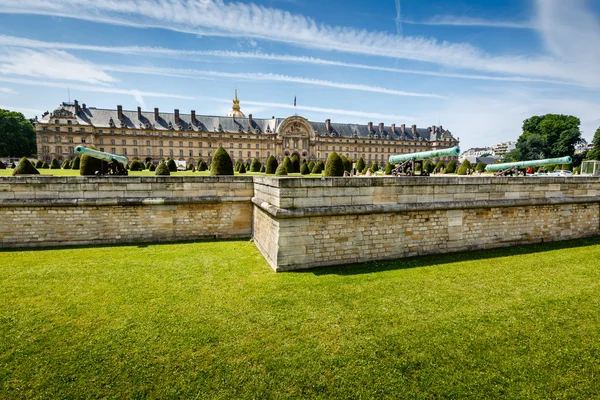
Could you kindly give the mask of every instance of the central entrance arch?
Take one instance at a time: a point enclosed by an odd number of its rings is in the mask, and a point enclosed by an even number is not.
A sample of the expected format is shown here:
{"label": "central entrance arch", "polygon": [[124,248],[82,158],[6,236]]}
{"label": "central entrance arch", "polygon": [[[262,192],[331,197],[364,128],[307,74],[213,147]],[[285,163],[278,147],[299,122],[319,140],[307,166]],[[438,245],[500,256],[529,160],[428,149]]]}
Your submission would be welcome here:
{"label": "central entrance arch", "polygon": [[287,156],[291,157],[295,154],[301,160],[310,158],[310,152],[311,142],[315,137],[315,132],[310,122],[305,118],[298,116],[292,116],[284,120],[279,126],[277,131],[279,141],[281,148],[283,157]]}

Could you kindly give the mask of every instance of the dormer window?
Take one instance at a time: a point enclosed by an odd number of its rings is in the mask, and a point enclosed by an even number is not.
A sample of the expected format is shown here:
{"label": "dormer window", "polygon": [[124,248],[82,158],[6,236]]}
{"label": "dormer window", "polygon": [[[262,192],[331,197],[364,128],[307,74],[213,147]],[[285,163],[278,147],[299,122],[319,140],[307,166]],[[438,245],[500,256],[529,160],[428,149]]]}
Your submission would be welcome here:
{"label": "dormer window", "polygon": [[171,121],[169,121],[168,125],[168,129],[171,130],[173,130],[173,126]]}
{"label": "dormer window", "polygon": [[67,122],[68,125],[71,125],[72,123],[71,119],[70,121],[69,119]]}

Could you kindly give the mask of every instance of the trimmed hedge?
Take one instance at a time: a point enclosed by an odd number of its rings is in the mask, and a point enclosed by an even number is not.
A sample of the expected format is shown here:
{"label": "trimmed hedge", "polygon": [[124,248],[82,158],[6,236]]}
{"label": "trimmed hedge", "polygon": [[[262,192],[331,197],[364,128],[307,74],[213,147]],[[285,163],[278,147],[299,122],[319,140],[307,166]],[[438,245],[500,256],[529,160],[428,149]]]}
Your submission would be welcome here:
{"label": "trimmed hedge", "polygon": [[80,169],[80,163],[81,159],[79,155],[72,160],[71,169]]}
{"label": "trimmed hedge", "polygon": [[309,171],[312,171],[314,167],[315,164],[314,161],[310,161],[308,164],[308,167]]}
{"label": "trimmed hedge", "polygon": [[301,165],[300,170],[300,174],[305,175],[309,174],[310,172],[308,166],[309,165],[305,162]]}
{"label": "trimmed hedge", "polygon": [[202,160],[199,165],[197,169],[199,170],[197,171],[204,171],[208,170],[208,166],[206,162]]}
{"label": "trimmed hedge", "polygon": [[355,167],[358,172],[362,172],[365,168],[365,163],[361,156],[356,163],[356,165]]}
{"label": "trimmed hedge", "polygon": [[466,158],[461,164],[458,169],[457,171],[457,175],[466,175],[468,170],[468,169],[472,168],[470,163]]}
{"label": "trimmed hedge", "polygon": [[245,165],[242,162],[238,171],[239,174],[245,174],[247,172],[246,169]]}
{"label": "trimmed hedge", "polygon": [[214,176],[217,175],[234,175],[233,164],[231,159],[228,153],[223,147],[219,147],[215,153],[212,160],[210,174]]}
{"label": "trimmed hedge", "polygon": [[70,169],[70,164],[69,160],[65,159],[62,164],[61,167],[63,169]]}
{"label": "trimmed hedge", "polygon": [[173,159],[169,159],[166,165],[167,165],[168,168],[170,172],[177,172],[177,166],[174,160]]}
{"label": "trimmed hedge", "polygon": [[130,170],[133,171],[140,171],[142,170],[141,163],[138,161],[140,160],[133,160],[130,165]]}
{"label": "trimmed hedge", "polygon": [[314,166],[311,172],[311,174],[321,174],[323,171],[325,167],[325,163],[324,165],[323,161],[319,160]]}
{"label": "trimmed hedge", "polygon": [[373,162],[371,166],[371,170],[375,173],[375,172],[379,171],[380,168],[379,167],[377,163],[375,162]]}
{"label": "trimmed hedge", "polygon": [[282,165],[285,166],[285,167],[288,174],[294,172],[292,163],[291,159],[287,156],[283,159]]}
{"label": "trimmed hedge", "polygon": [[[92,176],[96,174],[96,171],[98,171],[102,174],[108,173],[108,162],[106,161],[95,158],[88,155],[81,156],[80,163],[79,172],[80,176]],[[89,146],[90,149],[97,150],[96,146]]]}
{"label": "trimmed hedge", "polygon": [[160,176],[170,176],[170,171],[167,165],[164,161],[161,161],[161,162],[155,170],[155,175]]}
{"label": "trimmed hedge", "polygon": [[424,170],[431,174],[435,168],[435,166],[431,161],[427,160],[423,165]]}
{"label": "trimmed hedge", "polygon": [[278,162],[277,161],[273,155],[272,155],[268,158],[266,168],[266,174],[275,174],[277,170],[278,166]]}
{"label": "trimmed hedge", "polygon": [[45,169],[49,169],[49,167],[48,163],[44,161],[42,164],[42,168]]}
{"label": "trimmed hedge", "polygon": [[152,163],[148,169],[150,171],[155,171],[156,169],[156,165]]}
{"label": "trimmed hedge", "polygon": [[476,164],[475,171],[485,172],[486,164],[482,162],[480,162]]}
{"label": "trimmed hedge", "polygon": [[51,161],[50,165],[50,169],[60,169],[60,164],[56,158],[53,158]]}
{"label": "trimmed hedge", "polygon": [[436,165],[435,167],[435,171],[439,172],[438,173],[442,172],[442,171],[445,167],[445,166],[444,162],[440,160]]}
{"label": "trimmed hedge", "polygon": [[260,172],[260,173],[264,173],[266,172],[266,168],[265,165],[261,165]]}
{"label": "trimmed hedge", "polygon": [[34,163],[36,164],[31,164],[36,168],[38,168],[36,169],[42,168],[43,162],[44,161],[38,160]]}
{"label": "trimmed hedge", "polygon": [[299,159],[297,155],[293,155],[291,159],[291,162],[294,174],[295,173],[299,173],[300,171],[300,163]]}
{"label": "trimmed hedge", "polygon": [[324,176],[343,176],[345,171],[343,162],[341,157],[334,151],[329,156],[326,163]]}
{"label": "trimmed hedge", "polygon": [[0,170],[2,170],[6,169],[6,165],[1,161],[0,162]]}
{"label": "trimmed hedge", "polygon": [[391,163],[387,162],[384,172],[385,175],[391,175],[392,171],[394,167]]}
{"label": "trimmed hedge", "polygon": [[283,176],[288,175],[287,170],[284,163],[280,164],[282,165],[279,165],[275,173],[276,176]]}
{"label": "trimmed hedge", "polygon": [[250,167],[250,172],[258,172],[260,171],[262,166],[260,162],[257,158],[254,158]]}
{"label": "trimmed hedge", "polygon": [[39,174],[39,172],[31,162],[25,157],[22,157],[19,162],[15,168],[12,173],[13,176],[17,175],[34,174]]}
{"label": "trimmed hedge", "polygon": [[454,160],[451,160],[446,167],[444,171],[447,174],[455,173],[456,171],[456,165]]}

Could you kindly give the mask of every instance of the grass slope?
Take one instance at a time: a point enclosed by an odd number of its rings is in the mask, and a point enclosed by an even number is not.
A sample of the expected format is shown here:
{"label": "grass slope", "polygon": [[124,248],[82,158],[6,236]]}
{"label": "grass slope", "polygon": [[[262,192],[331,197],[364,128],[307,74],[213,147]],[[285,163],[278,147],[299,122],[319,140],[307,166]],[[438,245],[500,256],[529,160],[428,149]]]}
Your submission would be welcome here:
{"label": "grass slope", "polygon": [[273,273],[250,241],[239,241],[0,252],[0,398],[359,398],[600,398],[600,238],[578,241],[430,257],[281,274]]}

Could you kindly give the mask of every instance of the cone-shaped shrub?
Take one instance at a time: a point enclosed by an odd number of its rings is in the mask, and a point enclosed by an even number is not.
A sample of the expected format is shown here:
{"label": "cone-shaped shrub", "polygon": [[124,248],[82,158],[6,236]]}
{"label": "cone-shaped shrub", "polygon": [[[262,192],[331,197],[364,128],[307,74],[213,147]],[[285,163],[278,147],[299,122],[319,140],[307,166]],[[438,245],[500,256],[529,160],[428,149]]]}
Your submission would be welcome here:
{"label": "cone-shaped shrub", "polygon": [[281,163],[283,164],[279,165],[275,173],[276,176],[281,176],[288,175],[287,170],[284,163]]}
{"label": "cone-shaped shrub", "polygon": [[353,162],[352,159],[346,157],[342,155],[341,157],[343,162],[344,168],[344,170],[350,173],[352,170],[352,166]]}
{"label": "cone-shaped shrub", "polygon": [[356,163],[356,165],[355,167],[358,172],[362,172],[365,168],[365,163],[361,156]]}
{"label": "cone-shaped shrub", "polygon": [[155,171],[156,169],[156,165],[152,163],[148,169],[150,171]]}
{"label": "cone-shaped shrub", "polygon": [[142,171],[146,169],[145,165],[143,161],[139,160],[140,166],[140,167]]}
{"label": "cone-shaped shrub", "polygon": [[291,159],[292,166],[294,174],[295,173],[299,173],[300,171],[300,163],[299,159],[297,155],[294,155]]}
{"label": "cone-shaped shrub", "polygon": [[35,168],[42,168],[43,162],[44,161],[38,160],[37,160],[35,164],[34,163]]}
{"label": "cone-shaped shrub", "polygon": [[436,171],[440,174],[445,167],[445,166],[444,162],[440,160],[436,165],[435,170]]}
{"label": "cone-shaped shrub", "polygon": [[432,173],[435,168],[435,166],[431,161],[427,160],[424,164],[423,166],[424,170],[428,172],[428,173]]}
{"label": "cone-shaped shrub", "polygon": [[266,171],[266,166],[264,165],[262,165],[260,169],[260,173],[265,173]]}
{"label": "cone-shaped shrub", "polygon": [[186,165],[186,169],[187,171],[191,171],[195,168],[194,167],[193,163],[190,163]]}
{"label": "cone-shaped shrub", "polygon": [[486,164],[482,162],[480,162],[476,165],[475,170],[478,171],[484,172],[485,170]]}
{"label": "cone-shaped shrub", "polygon": [[133,171],[140,171],[142,170],[141,167],[139,160],[133,160],[130,165],[130,170]]}
{"label": "cone-shaped shrub", "polygon": [[6,165],[1,161],[0,162],[0,169],[2,170],[6,169]]}
{"label": "cone-shaped shrub", "polygon": [[572,171],[573,169],[573,168],[572,164],[562,164],[561,169],[563,170],[567,170]]}
{"label": "cone-shaped shrub", "polygon": [[315,165],[313,168],[314,169],[310,172],[313,174],[320,174],[322,173],[325,166],[323,162],[324,161],[319,160]]}
{"label": "cone-shaped shrub", "polygon": [[234,172],[238,172],[240,168],[241,164],[241,163],[238,159],[235,163],[234,168]]}
{"label": "cone-shaped shrub", "polygon": [[266,174],[275,174],[278,167],[278,163],[274,156],[272,155],[268,158],[266,168]]}
{"label": "cone-shaped shrub", "polygon": [[204,161],[202,160],[204,159],[200,158],[197,163],[196,166],[197,170],[200,170],[200,164]]}
{"label": "cone-shaped shrub", "polygon": [[45,169],[49,169],[49,167],[48,163],[44,161],[42,165],[42,168]]}
{"label": "cone-shaped shrub", "polygon": [[294,172],[293,169],[292,163],[290,158],[286,156],[281,164],[285,167],[288,174]]}
{"label": "cone-shaped shrub", "polygon": [[305,162],[301,165],[300,169],[300,173],[303,175],[306,175],[310,173],[308,166],[309,165]]}
{"label": "cone-shaped shrub", "polygon": [[575,175],[579,175],[580,173],[580,167],[575,167],[573,171],[573,172]]}
{"label": "cone-shaped shrub", "polygon": [[208,166],[206,162],[202,160],[200,164],[199,165],[198,170],[200,171],[204,171],[208,170]]}
{"label": "cone-shaped shrub", "polygon": [[326,163],[324,176],[344,176],[344,164],[341,157],[334,151],[329,156]]}
{"label": "cone-shaped shrub", "polygon": [[71,169],[80,169],[80,160],[81,160],[80,156],[76,156],[72,161],[71,165]]}
{"label": "cone-shaped shrub", "polygon": [[261,166],[262,166],[260,162],[257,158],[254,158],[250,167],[250,172],[258,172],[261,170]]}
{"label": "cone-shaped shrub", "polygon": [[177,170],[177,166],[174,160],[173,159],[169,159],[166,165],[167,165],[168,168],[170,172],[176,172]]}
{"label": "cone-shaped shrub", "polygon": [[29,160],[25,157],[23,157],[23,159],[22,157],[14,170],[13,170],[12,174],[13,176],[17,175],[32,174],[39,174],[39,172]]}
{"label": "cone-shaped shrub", "polygon": [[231,159],[228,153],[223,147],[219,147],[215,153],[212,160],[210,175],[234,175],[233,164]]}
{"label": "cone-shaped shrub", "polygon": [[394,167],[391,163],[388,162],[386,165],[384,172],[385,175],[391,175],[392,171]]}
{"label": "cone-shaped shrub", "polygon": [[[95,175],[97,170],[101,174],[108,173],[108,162],[92,157],[88,155],[81,156],[80,163],[79,172],[80,176],[91,176]],[[89,149],[97,150],[95,146],[90,146]]]}
{"label": "cone-shaped shrub", "polygon": [[238,173],[243,174],[247,173],[245,165],[242,163],[239,168]]}
{"label": "cone-shaped shrub", "polygon": [[554,169],[554,171],[557,171],[561,169],[561,165],[556,165]]}
{"label": "cone-shaped shrub", "polygon": [[160,176],[170,176],[170,171],[167,164],[163,161],[157,166],[155,171],[155,175]]}
{"label": "cone-shaped shrub", "polygon": [[63,169],[70,169],[70,164],[69,160],[67,160],[65,159],[62,164],[61,167]]}
{"label": "cone-shaped shrub", "polygon": [[308,167],[309,171],[312,171],[314,167],[315,164],[314,161],[310,161],[308,164]]}
{"label": "cone-shaped shrub", "polygon": [[459,167],[457,171],[457,175],[466,175],[468,170],[470,167],[470,163],[466,158],[461,164]]}
{"label": "cone-shaped shrub", "polygon": [[371,170],[374,172],[375,172],[379,171],[379,167],[377,163],[375,162],[373,162],[371,166]]}
{"label": "cone-shaped shrub", "polygon": [[445,169],[445,173],[449,174],[457,172],[456,171],[456,165],[454,160],[451,160],[448,164]]}

